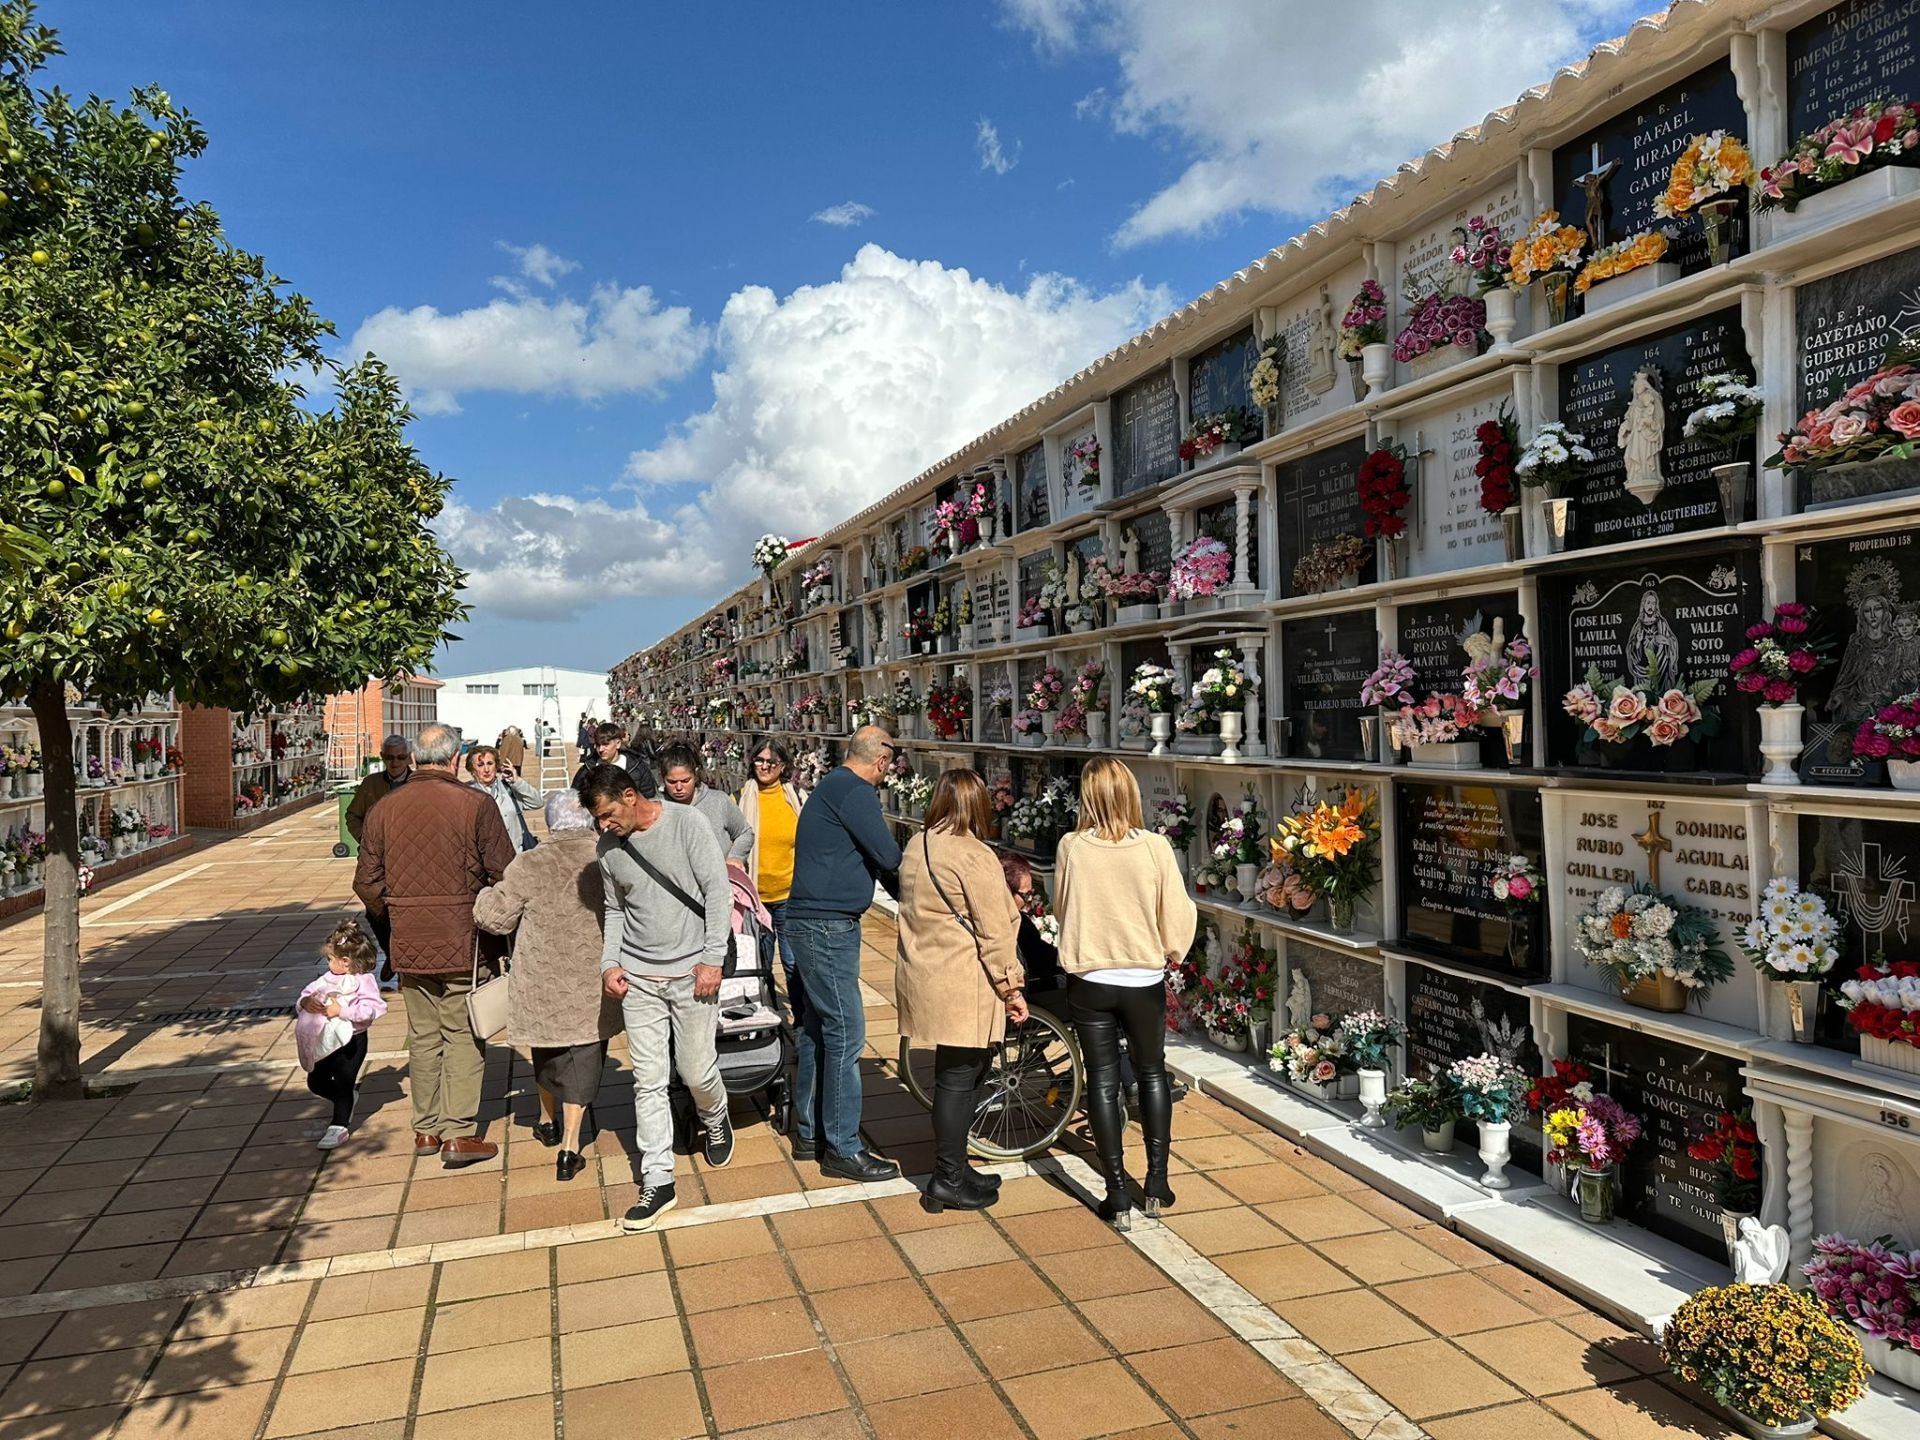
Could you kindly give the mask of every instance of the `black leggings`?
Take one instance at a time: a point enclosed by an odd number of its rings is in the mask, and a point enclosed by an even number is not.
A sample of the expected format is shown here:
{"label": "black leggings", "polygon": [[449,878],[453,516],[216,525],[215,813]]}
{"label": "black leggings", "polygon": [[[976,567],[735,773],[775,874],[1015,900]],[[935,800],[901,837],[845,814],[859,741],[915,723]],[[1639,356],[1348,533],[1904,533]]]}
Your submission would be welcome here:
{"label": "black leggings", "polygon": [[307,1076],[308,1089],[315,1095],[333,1104],[332,1125],[344,1127],[350,1126],[354,1107],[357,1077],[367,1056],[368,1044],[366,1031],[356,1031],[348,1042],[315,1064]]}
{"label": "black leggings", "polygon": [[1114,985],[1075,975],[1068,990],[1069,1014],[1087,1071],[1089,1117],[1097,1150],[1104,1161],[1118,1164],[1126,1120],[1122,1091],[1120,1040],[1123,1033],[1139,1089],[1140,1120],[1151,1160],[1157,1148],[1163,1158],[1170,1134],[1171,1098],[1165,1063],[1166,990],[1164,980],[1146,987]]}
{"label": "black leggings", "polygon": [[977,1103],[978,1092],[990,1058],[990,1048],[941,1045],[935,1045],[934,1067],[933,1123],[936,1173],[951,1184],[959,1180],[966,1169],[967,1142]]}

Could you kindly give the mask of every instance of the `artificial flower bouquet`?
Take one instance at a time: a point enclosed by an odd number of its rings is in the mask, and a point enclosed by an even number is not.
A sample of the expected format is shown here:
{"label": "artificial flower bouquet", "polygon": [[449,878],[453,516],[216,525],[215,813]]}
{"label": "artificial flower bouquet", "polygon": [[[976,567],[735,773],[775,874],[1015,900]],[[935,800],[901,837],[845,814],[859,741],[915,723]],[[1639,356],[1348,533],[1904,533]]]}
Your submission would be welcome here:
{"label": "artificial flower bouquet", "polygon": [[1291,593],[1297,595],[1332,590],[1359,572],[1371,550],[1361,537],[1347,534],[1316,542],[1296,563],[1291,576]]}
{"label": "artificial flower bouquet", "polygon": [[950,739],[963,733],[971,718],[971,688],[964,677],[956,674],[947,685],[930,685],[927,694],[927,713],[930,721],[941,738]]}
{"label": "artificial flower bouquet", "polygon": [[1663,230],[1651,229],[1610,244],[1593,255],[1581,269],[1574,282],[1577,292],[1584,294],[1594,285],[1659,262],[1666,255],[1670,245],[1670,236]]}
{"label": "artificial flower bouquet", "polygon": [[1067,446],[1066,457],[1076,468],[1076,479],[1080,489],[1090,491],[1098,489],[1100,477],[1100,446],[1096,435],[1087,435]]}
{"label": "artificial flower bouquet", "polygon": [[1372,1009],[1348,1015],[1339,1022],[1336,1032],[1340,1047],[1354,1069],[1387,1070],[1393,1068],[1394,1051],[1406,1038],[1405,1026]]}
{"label": "artificial flower bouquet", "polygon": [[1776,876],[1764,886],[1757,912],[1737,936],[1737,944],[1765,978],[1782,981],[1812,980],[1831,971],[1841,958],[1839,926],[1819,894],[1803,890],[1791,879]]}
{"label": "artificial flower bouquet", "polygon": [[1912,459],[1920,438],[1920,354],[1920,342],[1895,343],[1883,365],[1827,405],[1808,411],[1791,431],[1780,434],[1781,449],[1764,462],[1766,468],[1790,467],[1809,470],[1883,459]]}
{"label": "artificial flower bouquet", "polygon": [[1828,122],[1793,143],[1788,152],[1772,165],[1761,169],[1757,179],[1759,210],[1781,208],[1789,213],[1810,196],[1880,167],[1920,163],[1920,109],[1907,100],[1874,100]]}
{"label": "artificial flower bouquet", "polygon": [[1230,875],[1232,867],[1257,864],[1261,858],[1260,841],[1264,826],[1263,819],[1256,797],[1249,793],[1229,809],[1212,846],[1212,856],[1216,866],[1225,867]]}
{"label": "artificial flower bouquet", "polygon": [[1549,1110],[1542,1114],[1542,1134],[1549,1148],[1547,1158],[1551,1162],[1599,1172],[1621,1161],[1641,1135],[1642,1122],[1613,1098],[1602,1093],[1591,1093],[1586,1099]]}
{"label": "artificial flower bouquet", "polygon": [[1487,723],[1502,709],[1514,709],[1524,697],[1530,681],[1537,677],[1538,671],[1531,663],[1531,646],[1524,636],[1515,635],[1497,646],[1489,644],[1463,668],[1461,697],[1464,708],[1479,712],[1481,724]]}
{"label": "artificial flower bouquet", "polygon": [[1034,711],[1047,712],[1056,709],[1067,686],[1058,668],[1048,664],[1030,684],[1023,697],[1025,708]]}
{"label": "artificial flower bouquet", "polygon": [[1385,292],[1377,282],[1370,279],[1363,282],[1342,320],[1337,341],[1338,354],[1345,360],[1359,360],[1365,345],[1387,343],[1387,302]]}
{"label": "artificial flower bouquet", "polygon": [[1044,732],[1045,716],[1043,712],[1028,707],[1015,712],[1012,718],[1012,729],[1016,735],[1025,736]]}
{"label": "artificial flower bouquet", "polygon": [[1180,703],[1178,675],[1171,668],[1145,662],[1133,670],[1128,693],[1150,713],[1165,714],[1173,712]]}
{"label": "artificial flower bouquet", "polygon": [[1567,495],[1596,457],[1587,446],[1584,434],[1572,431],[1558,420],[1542,423],[1514,464],[1514,473],[1525,488],[1545,488],[1549,496],[1559,497]]}
{"label": "artificial flower bouquet", "polygon": [[1191,706],[1214,716],[1226,711],[1239,710],[1244,704],[1249,681],[1238,653],[1223,647],[1212,655],[1211,662],[1194,683],[1191,690]]}
{"label": "artificial flower bouquet", "polygon": [[1427,1077],[1409,1077],[1389,1094],[1385,1107],[1399,1129],[1415,1126],[1426,1132],[1438,1132],[1465,1117],[1461,1094],[1450,1070],[1431,1068]]}
{"label": "artificial flower bouquet", "polygon": [[1694,136],[1672,165],[1666,190],[1654,203],[1654,213],[1658,218],[1672,219],[1684,216],[1749,184],[1754,174],[1753,160],[1742,140],[1723,129]]}
{"label": "artificial flower bouquet", "polygon": [[1535,218],[1515,242],[1508,255],[1508,285],[1516,289],[1523,289],[1542,276],[1555,271],[1570,272],[1577,268],[1588,244],[1587,232],[1581,227],[1562,223],[1558,211],[1549,209]]}
{"label": "artificial flower bouquet", "polygon": [[1899,696],[1857,727],[1852,744],[1854,753],[1867,758],[1906,761],[1920,760],[1920,691],[1911,691]]}
{"label": "artificial flower bouquet", "polygon": [[1252,427],[1247,412],[1237,407],[1225,411],[1196,418],[1178,447],[1179,458],[1184,462],[1192,463],[1206,458],[1227,444],[1242,443],[1249,437]]}
{"label": "artificial flower bouquet", "polygon": [[1068,694],[1070,701],[1089,711],[1100,708],[1102,704],[1102,688],[1106,673],[1105,663],[1096,657],[1082,663],[1076,672]]}
{"label": "artificial flower bouquet", "polygon": [[916,772],[911,772],[900,780],[894,788],[902,804],[910,811],[921,811],[930,802],[934,788],[934,782],[930,777]]}
{"label": "artificial flower bouquet", "polygon": [[1589,966],[1611,973],[1623,993],[1641,982],[1670,978],[1687,990],[1702,992],[1732,977],[1732,959],[1720,947],[1717,927],[1708,912],[1673,900],[1641,882],[1629,886],[1608,886],[1576,919],[1573,946]]}
{"label": "artificial flower bouquet", "polygon": [[1476,292],[1483,296],[1493,290],[1509,288],[1506,263],[1510,245],[1503,240],[1501,228],[1488,222],[1484,215],[1474,215],[1466,222],[1466,239],[1452,248],[1449,259],[1453,266],[1471,270]]}
{"label": "artificial flower bouquet", "polygon": [[1688,1144],[1687,1151],[1689,1157],[1713,1169],[1716,1203],[1725,1211],[1751,1213],[1759,1209],[1761,1170],[1761,1151],[1756,1128],[1749,1110],[1718,1113],[1713,1127]]}
{"label": "artificial flower bouquet", "polygon": [[900,564],[901,577],[906,578],[916,575],[927,569],[930,563],[930,555],[926,546],[916,545],[909,548],[902,554]]}
{"label": "artificial flower bouquet", "polygon": [[1497,417],[1484,422],[1476,428],[1475,437],[1479,452],[1474,471],[1480,482],[1480,506],[1485,513],[1497,515],[1510,508],[1517,502],[1520,481],[1516,469],[1519,447],[1517,423],[1504,403]]}
{"label": "artificial flower bouquet", "polygon": [[1379,825],[1373,791],[1353,788],[1337,804],[1322,800],[1308,809],[1283,817],[1270,844],[1273,858],[1294,868],[1315,894],[1351,907],[1369,892],[1379,877]]}
{"label": "artificial flower bouquet", "polygon": [[1535,1078],[1531,1081],[1526,1098],[1526,1109],[1529,1114],[1543,1117],[1553,1111],[1582,1105],[1593,1098],[1594,1091],[1589,1067],[1574,1061],[1557,1059],[1552,1062],[1553,1074]]}
{"label": "artificial flower bouquet", "polygon": [[1393,649],[1383,651],[1378,667],[1362,682],[1360,697],[1365,705],[1379,707],[1410,703],[1412,696],[1412,687],[1416,677],[1412,663]]}
{"label": "artificial flower bouquet", "polygon": [[1406,530],[1405,512],[1413,496],[1408,486],[1407,463],[1410,457],[1404,447],[1394,441],[1367,454],[1356,474],[1356,487],[1364,520],[1364,533],[1369,538],[1396,538]]}
{"label": "artificial flower bouquet", "polygon": [[891,697],[891,712],[896,717],[916,716],[920,712],[921,702],[914,686],[910,672],[902,671],[898,676],[896,685]]}
{"label": "artificial flower bouquet", "polygon": [[1252,405],[1263,410],[1280,405],[1280,389],[1285,362],[1285,340],[1283,336],[1274,336],[1261,345],[1258,357],[1249,375],[1249,399]]}
{"label": "artificial flower bouquet", "polygon": [[1050,618],[1040,596],[1036,595],[1027,598],[1021,605],[1016,622],[1016,628],[1024,629],[1033,628],[1049,623]]}
{"label": "artificial flower bouquet", "polygon": [[1803,1434],[1801,1423],[1845,1409],[1867,1393],[1869,1373],[1859,1341],[1852,1328],[1829,1313],[1820,1299],[1784,1284],[1754,1285],[1738,1283],[1703,1289],[1676,1308],[1661,1335],[1661,1355],[1674,1376],[1698,1386],[1720,1404],[1761,1427],[1775,1427],[1781,1433]]}
{"label": "artificial flower bouquet", "polygon": [[1436,291],[1414,301],[1407,322],[1394,340],[1394,359],[1402,363],[1408,363],[1449,345],[1466,354],[1475,354],[1488,342],[1485,301],[1475,297],[1445,295]]}
{"label": "artificial flower bouquet", "polygon": [[1182,601],[1213,596],[1230,582],[1233,570],[1233,559],[1229,547],[1220,540],[1202,535],[1181,547],[1173,563],[1168,590],[1171,599]]}
{"label": "artificial flower bouquet", "polygon": [[1420,702],[1403,702],[1394,713],[1390,722],[1395,740],[1402,747],[1449,744],[1459,741],[1462,732],[1479,724],[1481,717],[1479,709],[1469,705],[1460,695],[1444,692],[1433,692]]}
{"label": "artificial flower bouquet", "polygon": [[1529,913],[1539,906],[1544,877],[1525,854],[1499,856],[1488,877],[1489,892],[1505,909],[1511,917]]}
{"label": "artificial flower bouquet", "polygon": [[1086,736],[1088,728],[1087,709],[1076,699],[1069,698],[1057,714],[1053,730],[1054,737],[1061,740]]}
{"label": "artificial flower bouquet", "polygon": [[1702,709],[1701,702],[1711,697],[1719,682],[1706,680],[1660,690],[1658,673],[1651,673],[1646,688],[1636,688],[1623,679],[1604,676],[1597,667],[1590,667],[1586,680],[1566,693],[1562,701],[1564,711],[1585,726],[1582,743],[1628,744],[1643,734],[1654,747],[1671,747],[1692,734],[1709,737],[1719,729],[1719,715]]}
{"label": "artificial flower bouquet", "polygon": [[1904,1351],[1920,1351],[1920,1250],[1902,1251],[1886,1235],[1866,1244],[1835,1233],[1817,1237],[1813,1243],[1814,1257],[1802,1268],[1813,1294],[1837,1317],[1843,1317],[1871,1337]]}
{"label": "artificial flower bouquet", "polygon": [[1861,966],[1856,977],[1842,983],[1838,1002],[1847,1012],[1849,1026],[1866,1038],[1920,1048],[1920,964],[1909,962],[1887,962],[1882,958]]}
{"label": "artificial flower bouquet", "polygon": [[786,538],[769,533],[762,536],[755,543],[752,550],[752,562],[769,578],[788,555],[791,546]]}
{"label": "artificial flower bouquet", "polygon": [[1343,1072],[1352,1068],[1342,1050],[1335,1019],[1326,1014],[1314,1014],[1305,1026],[1290,1029],[1277,1040],[1270,1052],[1269,1066],[1274,1072],[1284,1074],[1293,1085],[1332,1085]]}
{"label": "artificial flower bouquet", "polygon": [[1311,909],[1319,898],[1290,864],[1276,862],[1264,866],[1256,880],[1254,899],[1260,904],[1284,914],[1300,915]]}
{"label": "artificial flower bouquet", "polygon": [[1736,372],[1718,372],[1701,378],[1696,387],[1697,402],[1683,423],[1683,438],[1702,442],[1728,450],[1756,432],[1764,403],[1764,392],[1743,374]]}
{"label": "artificial flower bouquet", "polygon": [[1195,832],[1195,819],[1193,809],[1184,792],[1158,802],[1151,823],[1151,829],[1166,839],[1177,854],[1183,855],[1188,852]]}
{"label": "artificial flower bouquet", "polygon": [[1480,1123],[1509,1124],[1522,1112],[1530,1084],[1529,1077],[1512,1063],[1492,1054],[1483,1053],[1453,1061],[1445,1072],[1457,1096],[1462,1116]]}

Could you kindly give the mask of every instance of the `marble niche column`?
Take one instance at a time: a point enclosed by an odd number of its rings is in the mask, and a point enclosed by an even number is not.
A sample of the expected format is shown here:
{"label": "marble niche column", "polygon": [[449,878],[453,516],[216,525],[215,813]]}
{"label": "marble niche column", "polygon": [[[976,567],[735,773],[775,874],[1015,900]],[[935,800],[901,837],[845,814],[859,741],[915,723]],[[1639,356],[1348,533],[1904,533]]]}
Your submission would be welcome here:
{"label": "marble niche column", "polygon": [[[1244,715],[1242,752],[1250,757],[1264,757],[1268,752],[1263,733],[1260,687],[1263,681],[1260,663],[1260,654],[1263,647],[1262,637],[1245,636],[1236,641],[1242,660],[1242,667],[1249,679],[1243,706]],[[1245,513],[1243,508],[1241,522],[1244,531]]]}
{"label": "marble niche column", "polygon": [[[1230,591],[1237,597],[1235,603],[1251,597],[1254,589],[1249,570],[1249,559],[1251,528],[1251,502],[1257,488],[1251,485],[1235,486],[1234,573]],[[1250,736],[1257,735],[1258,730],[1250,727],[1246,733]]]}

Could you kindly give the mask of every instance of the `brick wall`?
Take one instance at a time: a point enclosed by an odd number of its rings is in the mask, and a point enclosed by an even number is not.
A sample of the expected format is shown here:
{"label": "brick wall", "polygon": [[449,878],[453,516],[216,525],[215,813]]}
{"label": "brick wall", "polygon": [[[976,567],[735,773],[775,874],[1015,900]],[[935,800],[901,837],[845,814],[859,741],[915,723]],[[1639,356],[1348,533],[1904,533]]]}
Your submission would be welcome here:
{"label": "brick wall", "polygon": [[224,829],[233,823],[232,713],[225,709],[186,707],[181,714],[180,744],[185,760],[185,773],[182,780],[182,810],[186,825]]}

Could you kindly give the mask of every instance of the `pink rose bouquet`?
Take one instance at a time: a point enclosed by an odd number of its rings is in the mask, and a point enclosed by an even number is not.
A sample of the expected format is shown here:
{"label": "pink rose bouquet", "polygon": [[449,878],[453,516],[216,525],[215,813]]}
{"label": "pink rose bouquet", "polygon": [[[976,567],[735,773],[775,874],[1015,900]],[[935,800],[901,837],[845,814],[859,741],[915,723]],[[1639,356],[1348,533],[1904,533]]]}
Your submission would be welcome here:
{"label": "pink rose bouquet", "polygon": [[1656,747],[1670,747],[1691,734],[1709,735],[1718,731],[1719,716],[1700,707],[1717,689],[1718,681],[1700,681],[1659,690],[1654,676],[1645,690],[1604,675],[1594,666],[1584,680],[1563,695],[1563,710],[1584,726],[1583,743],[1627,744],[1643,735]]}
{"label": "pink rose bouquet", "polygon": [[1525,855],[1515,854],[1498,858],[1489,878],[1489,889],[1495,899],[1501,902],[1510,914],[1517,914],[1530,910],[1539,904],[1543,877]]}
{"label": "pink rose bouquet", "polygon": [[1885,365],[1828,404],[1807,412],[1792,430],[1779,435],[1781,449],[1765,461],[1766,467],[1812,469],[1885,458],[1912,459],[1920,442],[1920,370],[1913,362],[1920,359],[1920,345],[1902,341],[1894,346]]}
{"label": "pink rose bouquet", "polygon": [[1406,324],[1394,341],[1394,358],[1403,364],[1446,345],[1455,345],[1463,351],[1476,353],[1485,334],[1486,308],[1484,300],[1462,296],[1448,297],[1435,293],[1416,302]]}

